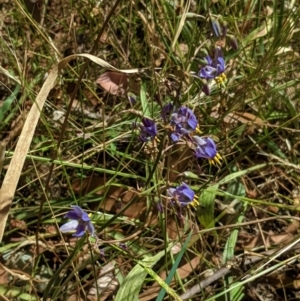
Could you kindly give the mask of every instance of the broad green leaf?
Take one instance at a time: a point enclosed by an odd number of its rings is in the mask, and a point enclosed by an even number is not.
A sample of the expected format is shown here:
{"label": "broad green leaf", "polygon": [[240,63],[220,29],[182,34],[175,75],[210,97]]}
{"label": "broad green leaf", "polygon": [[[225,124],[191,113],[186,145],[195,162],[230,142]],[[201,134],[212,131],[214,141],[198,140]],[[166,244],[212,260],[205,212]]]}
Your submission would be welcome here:
{"label": "broad green leaf", "polygon": [[200,205],[197,211],[197,215],[198,219],[203,227],[208,228],[214,227],[214,203],[216,194],[218,190],[219,185],[222,185],[230,182],[255,170],[260,169],[266,166],[268,164],[261,164],[252,167],[248,169],[232,173],[227,176],[221,180],[217,183],[209,187],[203,191],[199,197]]}
{"label": "broad green leaf", "polygon": [[214,204],[216,193],[218,189],[219,184],[216,184],[209,187],[202,192],[199,198],[200,204],[200,205],[197,211],[197,215],[198,219],[203,227],[206,228],[210,228],[214,227]]}
{"label": "broad green leaf", "polygon": [[[146,277],[149,273],[153,274],[154,273],[151,268],[165,255],[165,249],[156,255],[151,257],[146,257],[142,260],[137,262],[136,266],[133,268],[125,278],[123,283],[122,283],[116,296],[115,301],[139,301],[138,296],[143,285]],[[168,250],[171,248],[169,246]]]}
{"label": "broad green leaf", "polygon": [[[239,232],[239,228],[237,228],[232,230],[228,239],[227,239],[223,254],[223,262],[224,264],[230,260],[235,256],[235,249]],[[245,193],[245,188],[240,178],[233,180],[228,186],[227,191],[228,192],[233,195],[240,196],[245,196],[246,192]],[[243,299],[244,295],[243,290],[244,292],[244,286],[239,286],[229,292],[229,299],[235,301],[239,301]],[[243,210],[239,214],[232,222],[237,222],[237,224],[244,222],[244,214],[248,206],[248,202],[243,202]],[[228,274],[225,278],[227,286],[230,286],[235,280],[235,278]],[[231,197],[229,200],[233,200]]]}
{"label": "broad green leaf", "polygon": [[170,287],[166,284],[166,282],[162,279],[150,268],[144,265],[140,262],[140,263],[143,267],[148,273],[160,286],[164,288],[164,289],[169,295],[173,297],[175,301],[182,301],[175,291]]}
{"label": "broad green leaf", "polygon": [[[231,195],[241,196],[245,196],[245,188],[241,180],[239,179],[235,179],[228,184],[228,188],[226,189],[226,193],[227,192]],[[224,199],[224,204],[230,203],[233,199],[232,197],[226,196]]]}
{"label": "broad green leaf", "polygon": [[260,169],[267,166],[267,164],[265,163],[257,165],[256,165],[250,168],[240,171],[232,173],[227,176],[218,182],[219,185],[222,185],[230,182],[235,179],[245,175],[250,172]]}

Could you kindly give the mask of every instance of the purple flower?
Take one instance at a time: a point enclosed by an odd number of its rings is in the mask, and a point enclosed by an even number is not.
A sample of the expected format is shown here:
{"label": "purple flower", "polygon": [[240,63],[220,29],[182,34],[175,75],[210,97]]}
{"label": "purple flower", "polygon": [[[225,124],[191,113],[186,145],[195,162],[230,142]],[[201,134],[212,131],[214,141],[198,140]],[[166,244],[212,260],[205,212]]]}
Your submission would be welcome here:
{"label": "purple flower", "polygon": [[63,233],[69,232],[75,230],[77,231],[72,235],[76,237],[81,237],[84,235],[85,231],[89,232],[93,237],[94,235],[94,227],[88,215],[85,211],[83,211],[81,207],[75,205],[71,205],[72,209],[65,215],[65,217],[71,219],[72,221],[66,223],[60,227],[60,231]]}
{"label": "purple flower", "polygon": [[180,206],[183,207],[190,205],[194,206],[198,205],[198,201],[196,200],[195,199],[195,195],[194,191],[187,185],[188,184],[182,183],[182,185],[176,188],[169,188],[167,191],[169,195],[174,201],[179,202]]}
{"label": "purple flower", "polygon": [[168,120],[169,120],[169,116],[174,110],[174,105],[171,103],[169,103],[165,105],[162,107],[161,115],[162,117],[165,121]]}
{"label": "purple flower", "polygon": [[220,160],[222,160],[222,158],[218,152],[217,151],[216,145],[214,141],[210,138],[208,137],[204,137],[202,138],[198,136],[193,136],[194,143],[196,144],[195,155],[197,158],[201,158],[208,159],[211,164],[221,164]]}
{"label": "purple flower", "polygon": [[181,107],[177,112],[172,114],[171,117],[171,125],[174,126],[174,131],[171,135],[171,140],[172,138],[173,142],[177,142],[179,139],[181,135],[185,135],[190,133],[197,129],[198,123],[198,122],[195,115],[192,110],[186,107]]}
{"label": "purple flower", "polygon": [[156,137],[158,133],[157,131],[157,127],[155,122],[147,118],[143,118],[142,120],[142,124],[139,125],[140,129],[140,139],[144,142],[150,141]]}
{"label": "purple flower", "polygon": [[214,79],[218,77],[224,73],[225,69],[225,61],[222,54],[221,48],[217,47],[215,50],[215,56],[213,60],[210,56],[206,56],[205,59],[207,63],[206,67],[201,68],[198,74],[199,78],[210,79]]}

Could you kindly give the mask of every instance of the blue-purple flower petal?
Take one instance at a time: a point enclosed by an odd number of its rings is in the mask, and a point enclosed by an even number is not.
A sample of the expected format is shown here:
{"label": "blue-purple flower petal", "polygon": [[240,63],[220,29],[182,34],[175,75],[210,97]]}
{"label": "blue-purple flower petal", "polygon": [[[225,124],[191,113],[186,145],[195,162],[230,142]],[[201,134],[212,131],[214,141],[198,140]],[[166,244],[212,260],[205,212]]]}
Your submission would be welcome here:
{"label": "blue-purple flower petal", "polygon": [[182,207],[186,206],[190,204],[193,205],[195,202],[196,204],[194,197],[195,197],[195,193],[194,192],[187,184],[183,183],[181,185],[175,189],[176,188],[169,188],[167,192],[168,192],[169,196],[171,196],[173,200],[179,202]]}
{"label": "blue-purple flower petal", "polygon": [[71,219],[80,219],[82,215],[84,212],[79,206],[75,205],[71,205],[72,209],[64,216]]}
{"label": "blue-purple flower petal", "polygon": [[87,226],[87,230],[90,234],[91,232],[91,234],[93,237],[95,232],[94,225],[92,223],[88,223]]}
{"label": "blue-purple flower petal", "polygon": [[91,221],[90,220],[90,218],[86,212],[83,212],[82,216],[81,217],[82,221],[87,222]]}
{"label": "blue-purple flower petal", "polygon": [[82,237],[83,236],[85,232],[86,226],[84,223],[79,223],[79,224],[76,230],[76,234],[75,232],[72,236],[78,237]]}
{"label": "blue-purple flower petal", "polygon": [[171,115],[171,121],[170,123],[173,127],[173,133],[171,134],[171,138],[173,142],[177,142],[179,140],[182,135],[186,135],[192,132],[197,128],[198,124],[197,118],[196,117],[192,110],[186,107],[181,107],[176,112]]}
{"label": "blue-purple flower petal", "polygon": [[192,136],[196,147],[195,151],[195,155],[197,158],[201,158],[208,159],[211,163],[215,163],[219,164],[222,159],[222,158],[218,152],[217,153],[217,148],[215,143],[211,138],[207,137]]}
{"label": "blue-purple flower petal", "polygon": [[73,220],[64,224],[60,227],[60,231],[63,233],[66,233],[71,231],[76,230],[76,229],[78,226],[79,222],[77,220]]}
{"label": "blue-purple flower petal", "polygon": [[201,68],[198,74],[199,78],[209,79],[213,79],[224,73],[225,69],[225,61],[220,47],[217,47],[215,50],[214,60],[209,56],[205,57],[206,62],[207,60],[207,65]]}
{"label": "blue-purple flower petal", "polygon": [[156,123],[154,121],[147,118],[143,118],[142,120],[142,124],[140,124],[140,139],[144,142],[150,141],[150,140],[154,139],[157,135],[158,134],[157,127]]}
{"label": "blue-purple flower petal", "polygon": [[171,103],[169,103],[167,104],[162,107],[161,114],[162,118],[166,120],[169,116],[172,112],[173,114],[174,109],[174,105]]}
{"label": "blue-purple flower petal", "polygon": [[87,231],[92,235],[94,236],[94,227],[87,213],[78,206],[76,205],[71,205],[72,209],[64,216],[72,220],[59,227],[60,228],[60,232],[64,233],[72,231],[76,231],[74,235],[72,236],[79,237],[80,237],[84,235],[85,231]]}
{"label": "blue-purple flower petal", "polygon": [[177,133],[171,133],[170,137],[171,139],[174,143],[178,141],[180,137]]}

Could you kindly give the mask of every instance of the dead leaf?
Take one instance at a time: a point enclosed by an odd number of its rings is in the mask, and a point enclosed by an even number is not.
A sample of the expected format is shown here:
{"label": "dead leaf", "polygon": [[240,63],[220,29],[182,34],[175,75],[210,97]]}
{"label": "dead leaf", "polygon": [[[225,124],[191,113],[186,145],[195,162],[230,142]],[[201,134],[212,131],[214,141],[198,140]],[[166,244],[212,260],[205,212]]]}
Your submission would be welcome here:
{"label": "dead leaf", "polygon": [[265,125],[265,122],[259,117],[247,112],[229,112],[224,118],[224,122],[229,123],[233,123],[240,122],[244,124],[255,124],[261,126]]}
{"label": "dead leaf", "polygon": [[128,76],[129,75],[111,71],[108,71],[104,73],[96,80],[96,83],[100,85],[104,90],[113,95],[122,96],[120,97],[125,97],[126,93],[128,90]]}
{"label": "dead leaf", "polygon": [[[177,269],[177,275],[181,278],[179,279],[184,279],[188,277],[191,273],[195,271],[196,267],[199,265],[201,258],[200,256],[197,256],[192,259]],[[160,277],[165,280],[167,276],[166,271],[162,271],[164,272],[160,273]]]}
{"label": "dead leaf", "polygon": [[104,201],[101,204],[101,209],[112,212],[116,213],[120,212],[123,207],[132,201],[132,205],[125,210],[123,214],[130,218],[134,218],[141,217],[145,212],[147,208],[146,201],[145,197],[141,197],[139,193],[135,189],[128,190],[121,187],[117,187],[111,186],[108,191]]}
{"label": "dead leaf", "polygon": [[[115,275],[114,276],[115,262],[111,261],[101,268],[101,271],[96,280],[97,284],[96,286],[95,282],[88,293],[88,299],[91,301],[103,301],[107,299],[112,293],[114,293],[119,285],[119,283]],[[98,296],[101,296],[99,300]]]}
{"label": "dead leaf", "polygon": [[16,228],[17,228],[24,231],[25,230],[27,229],[27,225],[25,221],[24,220],[12,219],[10,220],[10,224],[13,229]]}
{"label": "dead leaf", "polygon": [[0,285],[7,285],[9,283],[9,279],[8,277],[9,273],[8,272],[1,268],[0,269]]}
{"label": "dead leaf", "polygon": [[[182,226],[174,219],[177,217],[169,216],[167,222],[167,233],[169,238],[174,240],[182,236],[183,232],[183,226]],[[191,221],[189,220],[183,220],[182,224],[186,223],[190,223],[191,224]],[[189,228],[191,228],[191,225],[190,226]]]}
{"label": "dead leaf", "polygon": [[141,216],[145,211],[147,207],[146,203],[146,199],[139,194],[137,190],[130,188],[130,189],[123,187],[110,186],[106,192],[105,185],[105,180],[103,177],[95,176],[91,176],[87,178],[75,180],[72,184],[72,187],[75,192],[80,192],[82,196],[94,191],[96,195],[100,195],[104,194],[106,195],[105,199],[101,203],[100,208],[106,211],[116,213],[120,212],[123,207],[133,200],[133,204],[127,209],[123,212],[123,215],[132,218],[136,218]]}
{"label": "dead leaf", "polygon": [[[22,170],[35,130],[38,121],[46,100],[55,83],[61,69],[65,67],[69,62],[78,57],[84,57],[105,68],[126,74],[133,74],[141,71],[137,69],[120,70],[111,65],[104,60],[90,54],[82,53],[68,56],[63,59],[56,65],[54,65],[37,96],[35,99],[35,103],[31,107],[23,127],[12,158],[7,171],[3,180],[0,192],[0,243],[2,240],[4,231],[10,208]],[[23,10],[22,6],[19,5],[20,9]]]}
{"label": "dead leaf", "polygon": [[278,213],[280,209],[278,207],[274,206],[268,206],[267,209],[269,212],[277,214]]}
{"label": "dead leaf", "polygon": [[297,220],[293,220],[288,226],[286,230],[286,233],[294,234],[298,231],[299,227],[299,221]]}
{"label": "dead leaf", "polygon": [[[293,235],[289,233],[285,233],[275,234],[271,231],[268,232],[270,233],[264,233],[265,248],[266,247],[274,246],[282,244],[286,244],[292,240],[293,239]],[[248,243],[244,244],[244,249],[250,250],[263,244],[263,241],[260,234],[256,234]]]}
{"label": "dead leaf", "polygon": [[68,297],[67,301],[83,301],[83,300],[78,294],[74,294],[72,295],[69,297]]}
{"label": "dead leaf", "polygon": [[[78,193],[82,196],[84,196],[89,193],[95,190],[95,194],[99,194],[103,193],[103,188],[105,183],[105,179],[102,177],[96,175],[92,175],[84,179],[80,178],[73,181],[72,184],[72,190],[77,193]],[[96,189],[102,187],[101,191],[100,189]]]}
{"label": "dead leaf", "polygon": [[95,107],[100,103],[100,100],[95,93],[95,92],[88,89],[84,89],[83,92],[83,93],[86,98],[94,108]]}
{"label": "dead leaf", "polygon": [[268,34],[271,30],[273,26],[273,23],[271,18],[269,18],[265,23],[256,29],[251,32],[245,39],[245,41],[249,42],[255,40],[264,36]]}
{"label": "dead leaf", "polygon": [[289,233],[281,233],[283,234],[278,234],[270,235],[266,238],[269,238],[268,241],[270,244],[271,245],[276,245],[283,244],[285,245],[293,239],[293,235]]}
{"label": "dead leaf", "polygon": [[284,273],[284,274],[275,273],[268,276],[268,282],[273,286],[280,289],[285,288],[296,289],[297,291],[300,287],[300,280],[296,278],[299,278],[299,275],[295,277],[291,277]]}

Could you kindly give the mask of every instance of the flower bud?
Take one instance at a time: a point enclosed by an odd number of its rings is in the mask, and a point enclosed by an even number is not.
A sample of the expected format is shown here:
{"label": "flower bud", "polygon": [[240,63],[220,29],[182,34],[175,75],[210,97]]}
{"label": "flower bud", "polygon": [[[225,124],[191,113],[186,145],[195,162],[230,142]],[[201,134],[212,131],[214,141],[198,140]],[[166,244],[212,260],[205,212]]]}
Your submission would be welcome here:
{"label": "flower bud", "polygon": [[234,50],[238,50],[238,44],[236,39],[234,35],[227,35],[229,42],[229,43]]}
{"label": "flower bud", "polygon": [[205,95],[209,96],[210,94],[210,89],[208,83],[204,83],[202,87],[202,91]]}
{"label": "flower bud", "polygon": [[216,38],[220,38],[222,35],[222,30],[220,24],[218,20],[212,17],[210,19],[211,30],[213,34]]}

